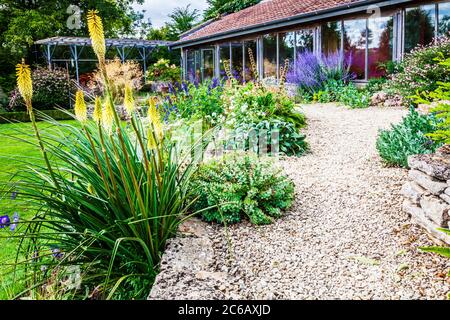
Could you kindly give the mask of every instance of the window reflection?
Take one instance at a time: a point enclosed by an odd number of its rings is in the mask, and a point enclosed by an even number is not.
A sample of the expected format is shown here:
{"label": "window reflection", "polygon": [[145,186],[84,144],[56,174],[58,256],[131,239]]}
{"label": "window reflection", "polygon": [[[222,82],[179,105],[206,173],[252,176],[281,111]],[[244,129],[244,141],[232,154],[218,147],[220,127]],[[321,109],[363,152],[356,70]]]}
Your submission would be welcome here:
{"label": "window reflection", "polygon": [[[244,41],[245,56],[244,77],[245,82],[256,80],[255,77],[255,73],[253,69],[251,64],[251,60],[249,50],[250,48],[252,53],[253,58],[255,65],[257,62],[257,48],[256,41],[254,40]],[[254,67],[256,68],[256,64]]]}
{"label": "window reflection", "polygon": [[352,20],[344,21],[344,49],[345,61],[351,61],[351,66],[350,70],[354,73],[356,79],[365,79],[366,53],[366,19],[360,19],[358,20]]}
{"label": "window reflection", "polygon": [[263,72],[264,78],[271,77],[277,77],[277,46],[276,35],[265,35],[263,38]]}
{"label": "window reflection", "polygon": [[313,32],[312,30],[308,29],[306,30],[301,30],[297,32],[296,33],[296,47],[297,53],[307,51],[312,52],[314,51]]}
{"label": "window reflection", "polygon": [[238,82],[242,82],[243,80],[243,46],[242,42],[234,42],[236,43],[231,43],[231,51],[232,49],[231,56],[232,54],[231,71],[233,76]]}
{"label": "window reflection", "polygon": [[219,70],[220,78],[225,78],[226,80],[226,74],[224,66],[224,61],[230,61],[230,45],[229,43],[219,44]]}
{"label": "window reflection", "polygon": [[293,64],[295,52],[295,32],[289,32],[285,33],[280,33],[279,36],[279,62],[280,68],[284,67],[286,59],[288,59],[290,64]]}
{"label": "window reflection", "polygon": [[439,4],[439,20],[438,29],[440,34],[443,35],[448,35],[450,30],[450,3],[441,3],[443,4]]}
{"label": "window reflection", "polygon": [[210,79],[214,77],[214,50],[212,49],[206,49],[202,50],[202,81]]}
{"label": "window reflection", "polygon": [[335,22],[331,22],[325,23],[322,27],[322,53],[326,55],[333,53],[335,53],[340,50],[341,46],[341,39],[342,35],[341,28],[341,24],[340,20]]}
{"label": "window reflection", "polygon": [[416,8],[412,8],[406,9],[405,24],[405,39],[404,50],[407,54],[409,52],[419,45],[427,45],[432,42],[435,32],[435,5],[425,5]]}
{"label": "window reflection", "polygon": [[392,61],[393,43],[393,17],[383,17],[381,18],[369,19],[368,40],[368,59],[369,67],[368,65],[369,78],[376,77],[380,77],[385,75],[385,70],[382,65],[389,61]]}

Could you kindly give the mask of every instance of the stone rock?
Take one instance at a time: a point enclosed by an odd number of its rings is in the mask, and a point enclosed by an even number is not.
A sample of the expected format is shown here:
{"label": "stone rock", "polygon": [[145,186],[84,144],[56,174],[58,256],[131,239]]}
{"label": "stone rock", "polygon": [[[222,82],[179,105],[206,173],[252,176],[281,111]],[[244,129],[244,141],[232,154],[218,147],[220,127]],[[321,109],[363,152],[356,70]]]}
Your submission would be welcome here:
{"label": "stone rock", "polygon": [[418,206],[411,201],[407,199],[405,200],[404,200],[402,208],[404,212],[413,217],[420,216],[425,217],[425,214],[423,210]]}
{"label": "stone rock", "polygon": [[447,184],[443,182],[436,179],[434,179],[421,171],[413,169],[409,171],[409,178],[414,181],[422,187],[434,194],[438,195],[444,191],[447,187]]}
{"label": "stone rock", "polygon": [[402,195],[403,195],[409,199],[415,204],[419,204],[420,199],[423,195],[427,193],[427,191],[416,183],[412,181],[410,181],[403,185],[402,189],[401,190]]}
{"label": "stone rock", "polygon": [[450,196],[450,186],[449,188],[445,189],[444,194],[445,192],[445,194]]}
{"label": "stone rock", "polygon": [[440,198],[447,202],[449,205],[450,203],[450,196],[444,193],[440,195]]}
{"label": "stone rock", "polygon": [[198,237],[203,237],[207,235],[207,233],[206,224],[199,219],[194,217],[193,217],[184,222],[180,225],[178,230],[181,234],[186,235],[192,235]]}
{"label": "stone rock", "polygon": [[445,157],[440,154],[423,154],[421,155],[415,155],[408,158],[408,164],[411,169],[415,169],[423,172],[439,180],[445,181],[450,179],[450,157]]}
{"label": "stone rock", "polygon": [[195,274],[195,276],[196,278],[202,280],[213,279],[221,282],[225,282],[227,277],[227,273],[223,272],[216,272],[204,271],[200,271]]}
{"label": "stone rock", "polygon": [[439,226],[432,221],[426,218],[422,209],[414,204],[410,200],[405,200],[403,204],[403,210],[410,215],[413,221],[425,229],[432,237],[444,242],[450,245],[450,236],[438,230]]}
{"label": "stone rock", "polygon": [[444,201],[436,197],[432,196],[423,196],[420,201],[420,205],[426,216],[437,224],[441,227],[447,227],[449,219],[449,215],[450,205]]}

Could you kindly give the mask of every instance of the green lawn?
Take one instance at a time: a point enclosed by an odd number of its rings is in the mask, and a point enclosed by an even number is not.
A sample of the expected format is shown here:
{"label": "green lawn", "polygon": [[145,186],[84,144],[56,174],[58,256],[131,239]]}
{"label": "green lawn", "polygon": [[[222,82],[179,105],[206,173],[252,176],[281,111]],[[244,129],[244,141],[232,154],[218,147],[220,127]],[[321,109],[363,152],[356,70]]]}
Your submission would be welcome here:
{"label": "green lawn", "polygon": [[[5,190],[5,186],[13,184],[15,179],[14,174],[19,170],[23,169],[25,165],[24,161],[39,164],[43,164],[43,162],[40,151],[37,147],[31,124],[29,123],[21,123],[19,124],[0,124],[0,191]],[[18,284],[12,284],[10,272],[11,268],[4,264],[13,262],[15,257],[18,241],[7,237],[11,234],[9,228],[0,229],[0,268],[0,299],[5,299],[11,296],[13,291],[17,291]],[[8,215],[11,217],[16,211],[19,215],[21,221],[26,220],[33,216],[34,213],[26,210],[19,193],[15,200],[11,200],[11,194],[0,195],[0,215]],[[51,130],[51,125],[47,123],[42,122],[37,124],[41,131]],[[66,123],[74,123],[74,121],[63,121]],[[31,141],[33,144],[26,143]]]}

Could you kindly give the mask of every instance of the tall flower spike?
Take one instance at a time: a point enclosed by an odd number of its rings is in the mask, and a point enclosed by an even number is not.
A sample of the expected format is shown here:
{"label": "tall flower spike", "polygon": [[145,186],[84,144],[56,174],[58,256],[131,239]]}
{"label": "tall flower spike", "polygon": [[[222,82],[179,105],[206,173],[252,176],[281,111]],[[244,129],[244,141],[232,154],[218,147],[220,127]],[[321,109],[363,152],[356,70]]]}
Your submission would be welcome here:
{"label": "tall flower spike", "polygon": [[154,135],[151,129],[149,127],[147,135],[147,145],[149,150],[154,150],[158,147],[157,146]]}
{"label": "tall flower spike", "polygon": [[130,117],[135,108],[135,103],[131,86],[128,84],[125,85],[124,101],[124,105],[127,112],[130,115]]}
{"label": "tall flower spike", "polygon": [[16,65],[16,69],[17,81],[17,85],[20,93],[24,100],[27,107],[27,111],[30,112],[32,109],[32,102],[33,88],[32,84],[31,71],[29,65],[25,64],[25,60],[23,58],[21,63]]}
{"label": "tall flower spike", "polygon": [[87,16],[88,29],[92,44],[92,47],[99,60],[100,64],[101,63],[105,62],[106,48],[103,25],[102,21],[98,14],[98,10],[89,10]]}
{"label": "tall flower spike", "polygon": [[111,133],[114,119],[113,108],[109,99],[107,99],[106,102],[105,107],[102,114],[102,124],[105,130],[109,133]]}
{"label": "tall flower spike", "polygon": [[95,103],[94,110],[92,116],[93,119],[97,124],[102,122],[102,106],[101,99],[98,97],[95,98]]}
{"label": "tall flower spike", "polygon": [[155,134],[160,142],[163,138],[163,130],[161,120],[156,107],[156,101],[157,101],[155,97],[149,99],[149,105],[148,116],[151,123],[152,124],[155,131]]}
{"label": "tall flower spike", "polygon": [[84,94],[82,90],[78,90],[76,93],[75,108],[75,115],[78,121],[83,122],[87,121],[87,110],[86,103],[84,98]]}

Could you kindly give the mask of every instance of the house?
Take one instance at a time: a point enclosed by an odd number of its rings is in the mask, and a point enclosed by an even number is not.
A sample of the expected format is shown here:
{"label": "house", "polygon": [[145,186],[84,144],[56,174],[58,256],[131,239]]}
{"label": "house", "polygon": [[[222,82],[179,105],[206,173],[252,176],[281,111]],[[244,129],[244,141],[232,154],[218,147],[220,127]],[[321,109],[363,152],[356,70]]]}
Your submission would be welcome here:
{"label": "house", "polygon": [[235,13],[222,16],[215,20],[208,21],[185,33],[172,47],[181,49],[183,72],[184,78],[192,81],[224,76],[224,61],[229,61],[233,75],[244,82],[255,77],[252,70],[250,50],[256,61],[258,76],[262,78],[278,78],[287,58],[293,64],[298,53],[308,50],[318,55],[329,55],[336,52],[352,61],[351,69],[356,76],[356,81],[366,81],[371,78],[383,76],[384,66],[391,61],[397,61],[417,46],[430,44],[435,38],[448,32],[450,27],[450,1],[372,0],[264,0],[258,4]]}

